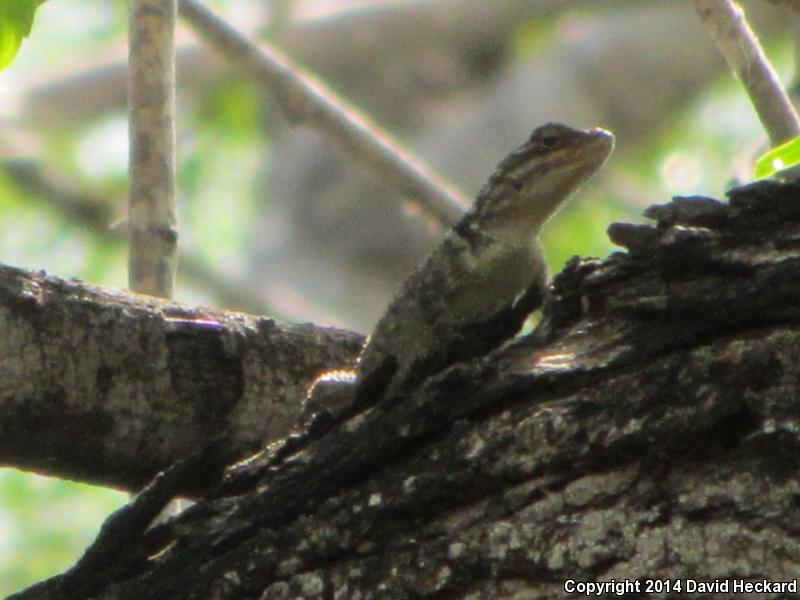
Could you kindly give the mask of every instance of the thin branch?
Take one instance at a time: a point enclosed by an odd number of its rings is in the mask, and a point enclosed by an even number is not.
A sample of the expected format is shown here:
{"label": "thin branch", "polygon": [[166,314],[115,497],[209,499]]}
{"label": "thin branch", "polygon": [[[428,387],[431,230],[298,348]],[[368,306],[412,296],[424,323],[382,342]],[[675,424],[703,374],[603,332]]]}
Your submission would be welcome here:
{"label": "thin branch", "polygon": [[129,287],[134,291],[167,298],[172,297],[177,267],[177,213],[175,195],[175,97],[174,30],[178,0],[133,0],[131,4],[129,33],[130,169],[130,188],[128,218],[130,238],[129,271]]}
{"label": "thin branch", "polygon": [[760,45],[756,36],[749,26],[741,8],[731,0],[695,0],[696,9],[706,28],[734,72],[745,87],[773,146],[778,145],[800,134],[800,121],[788,97]]}
{"label": "thin branch", "polygon": [[[365,10],[345,9],[311,21],[293,20],[280,30],[280,47],[304,64],[314,64],[322,71],[335,70],[339,65],[352,63],[356,55],[363,55],[363,46],[355,37],[372,39],[382,31],[385,43],[376,61],[384,65],[386,56],[408,55],[410,39],[418,49],[430,47],[436,39],[447,38],[449,47],[458,51],[470,47],[476,39],[487,43],[508,38],[520,25],[532,20],[547,21],[558,19],[564,12],[590,9],[601,14],[632,8],[641,8],[642,0],[569,0],[538,0],[534,3],[515,0],[441,0],[418,0],[394,5],[376,4]],[[120,108],[125,102],[124,92],[127,64],[111,49],[105,49],[101,55],[74,57],[68,69],[60,68],[26,73],[9,92],[22,97],[25,119],[38,125],[81,122]],[[221,62],[204,47],[184,38],[178,29],[176,41],[178,85],[196,90],[212,83],[220,77]],[[246,36],[265,29],[263,23],[248,23],[241,28]],[[686,0],[658,0],[659,4],[682,3]],[[463,93],[463,86],[451,88],[451,93]],[[447,28],[433,27],[434,23],[446,23]],[[412,61],[425,53],[412,53]],[[340,41],[334,48],[331,43],[335,40]]]}
{"label": "thin branch", "polygon": [[365,165],[382,180],[412,197],[443,223],[452,224],[470,203],[457,190],[443,180],[387,133],[381,130],[364,115],[336,95],[274,47],[265,42],[257,44],[245,38],[231,26],[194,0],[180,0],[180,12],[202,39],[215,48],[267,90],[274,93],[284,109],[295,119],[307,121],[327,134],[345,150]]}

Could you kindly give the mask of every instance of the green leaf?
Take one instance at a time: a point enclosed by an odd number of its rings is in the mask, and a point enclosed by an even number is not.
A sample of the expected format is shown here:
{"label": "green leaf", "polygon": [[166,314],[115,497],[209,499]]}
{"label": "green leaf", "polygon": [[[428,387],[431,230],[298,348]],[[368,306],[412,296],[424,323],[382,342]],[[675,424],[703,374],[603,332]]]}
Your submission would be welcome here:
{"label": "green leaf", "polygon": [[0,69],[7,67],[14,59],[24,38],[30,34],[36,9],[46,0],[0,0]]}
{"label": "green leaf", "polygon": [[757,159],[754,168],[754,177],[758,179],[770,176],[778,172],[793,166],[800,164],[800,137],[796,137],[791,140],[772,149]]}

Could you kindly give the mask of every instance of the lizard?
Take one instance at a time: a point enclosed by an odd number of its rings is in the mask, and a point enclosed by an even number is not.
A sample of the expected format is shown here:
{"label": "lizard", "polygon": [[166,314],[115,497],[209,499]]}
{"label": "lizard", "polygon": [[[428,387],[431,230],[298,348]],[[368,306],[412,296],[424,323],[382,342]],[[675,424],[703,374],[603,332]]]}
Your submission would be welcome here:
{"label": "lizard", "polygon": [[542,305],[547,291],[547,272],[538,237],[544,225],[577,189],[604,165],[614,147],[614,134],[601,128],[579,130],[555,122],[536,127],[528,139],[500,162],[470,208],[396,294],[364,344],[354,369],[323,372],[312,384],[302,412],[305,418],[326,416],[341,421],[382,398],[407,392],[414,384],[456,362],[481,355],[503,343],[517,332],[528,315]]}
{"label": "lizard", "polygon": [[231,467],[217,494],[226,496],[246,487],[264,469],[271,469],[291,455],[296,455],[327,432],[390,397],[401,397],[422,380],[458,362],[485,354],[513,336],[530,313],[542,305],[548,290],[547,272],[539,241],[540,230],[575,191],[602,167],[612,152],[615,139],[612,133],[600,128],[581,130],[553,122],[535,128],[528,139],[500,162],[470,208],[411,276],[404,282],[364,344],[354,368],[323,371],[310,386],[302,410],[303,428],[267,446],[263,451]]}

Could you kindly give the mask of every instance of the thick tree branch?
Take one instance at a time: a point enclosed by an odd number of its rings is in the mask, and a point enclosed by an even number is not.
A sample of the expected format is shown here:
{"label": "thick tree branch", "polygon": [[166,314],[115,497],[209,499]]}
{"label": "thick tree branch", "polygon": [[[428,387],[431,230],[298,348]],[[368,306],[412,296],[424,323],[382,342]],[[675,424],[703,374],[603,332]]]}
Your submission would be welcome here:
{"label": "thick tree branch", "polygon": [[248,455],[269,441],[286,434],[296,422],[307,385],[322,370],[351,363],[363,339],[356,334],[306,325],[286,326],[269,319],[211,309],[195,308],[157,299],[87,286],[76,282],[0,266],[0,455],[1,464],[34,470],[40,473],[137,490],[158,471],[193,452],[214,437],[224,434],[230,441],[225,450],[228,459]]}
{"label": "thick tree branch", "polygon": [[[265,469],[270,450],[231,470],[221,488],[173,520],[150,529],[104,569],[80,582],[96,598],[137,599],[146,591],[156,597],[273,598],[385,597],[398,598],[563,598],[565,581],[632,581],[675,580],[694,573],[706,580],[793,581],[798,569],[795,537],[800,447],[800,288],[796,285],[800,264],[800,185],[767,182],[733,191],[729,206],[707,198],[680,199],[647,212],[658,225],[615,225],[611,236],[630,250],[603,261],[574,259],[557,279],[540,328],[485,358],[450,368],[397,401],[385,402],[333,431],[275,468]],[[17,598],[56,598],[33,589]]]}

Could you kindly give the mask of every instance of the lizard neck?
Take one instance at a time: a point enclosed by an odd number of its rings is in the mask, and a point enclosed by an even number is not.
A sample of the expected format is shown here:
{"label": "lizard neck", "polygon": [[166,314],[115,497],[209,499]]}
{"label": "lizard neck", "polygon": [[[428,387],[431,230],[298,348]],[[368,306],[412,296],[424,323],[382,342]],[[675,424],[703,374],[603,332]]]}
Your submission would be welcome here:
{"label": "lizard neck", "polygon": [[485,227],[483,222],[479,218],[466,215],[454,228],[455,234],[467,244],[473,254],[482,254],[502,248],[512,251],[525,251],[536,245],[540,227],[524,225],[517,221],[500,221],[493,227]]}
{"label": "lizard neck", "polygon": [[515,245],[525,245],[538,236],[540,232],[549,219],[558,212],[572,194],[590,175],[591,171],[579,163],[572,169],[563,169],[554,176],[546,172],[537,174],[535,184],[527,186],[522,189],[518,188],[514,179],[507,176],[485,188],[472,209],[464,218],[465,226],[482,230],[485,235]]}

